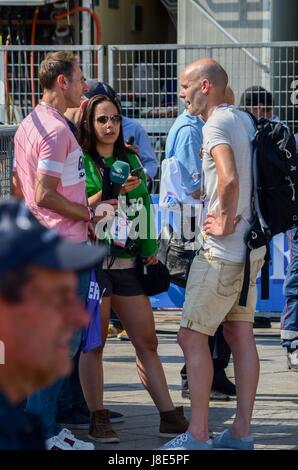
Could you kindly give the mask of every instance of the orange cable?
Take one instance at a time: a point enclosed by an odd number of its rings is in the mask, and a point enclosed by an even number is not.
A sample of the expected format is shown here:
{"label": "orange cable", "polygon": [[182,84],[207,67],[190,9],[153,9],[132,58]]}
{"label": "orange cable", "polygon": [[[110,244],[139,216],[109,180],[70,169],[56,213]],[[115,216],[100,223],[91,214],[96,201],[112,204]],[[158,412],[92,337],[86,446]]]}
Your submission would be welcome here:
{"label": "orange cable", "polygon": [[[34,76],[34,53],[32,50],[30,53],[30,75],[31,87],[32,105],[33,109],[36,105],[35,87]],[[39,7],[36,7],[34,13],[33,22],[32,20],[31,39],[31,45],[35,45],[36,29],[36,23],[39,12]]]}

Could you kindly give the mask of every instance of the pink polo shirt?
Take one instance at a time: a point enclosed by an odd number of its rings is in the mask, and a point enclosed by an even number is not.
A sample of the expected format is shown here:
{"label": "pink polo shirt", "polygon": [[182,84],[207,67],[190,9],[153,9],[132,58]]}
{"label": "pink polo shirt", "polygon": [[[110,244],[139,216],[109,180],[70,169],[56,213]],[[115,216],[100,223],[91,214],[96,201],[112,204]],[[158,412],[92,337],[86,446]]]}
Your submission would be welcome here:
{"label": "pink polo shirt", "polygon": [[15,135],[14,141],[15,161],[15,169],[19,178],[26,205],[43,225],[56,230],[63,236],[75,242],[83,242],[87,240],[87,230],[88,224],[84,221],[77,221],[70,219],[48,209],[37,206],[35,202],[35,187],[36,177],[39,173],[60,178],[56,191],[69,200],[87,206],[84,163],[82,151],[64,118],[59,111],[52,107],[40,104],[22,121]]}

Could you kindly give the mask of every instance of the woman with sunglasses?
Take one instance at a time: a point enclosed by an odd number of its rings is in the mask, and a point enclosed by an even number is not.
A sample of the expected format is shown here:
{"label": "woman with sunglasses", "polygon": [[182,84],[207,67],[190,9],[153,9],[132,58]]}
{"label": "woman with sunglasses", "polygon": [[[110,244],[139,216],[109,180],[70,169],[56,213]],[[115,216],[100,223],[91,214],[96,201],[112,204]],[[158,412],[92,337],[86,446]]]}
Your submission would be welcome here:
{"label": "woman with sunglasses", "polygon": [[[103,408],[103,385],[102,352],[107,335],[111,306],[126,329],[136,351],[136,361],[138,373],[142,382],[160,412],[160,435],[165,437],[176,435],[187,431],[188,423],[183,414],[183,407],[175,408],[170,397],[163,369],[157,351],[157,340],[152,309],[148,298],[144,293],[137,276],[134,255],[106,238],[110,248],[110,255],[104,260],[100,276],[100,285],[103,297],[101,306],[102,348],[80,355],[80,375],[85,398],[91,413],[89,437],[97,442],[119,442],[119,437],[111,427],[108,410]],[[129,163],[131,170],[142,167],[138,157],[127,150],[123,138],[119,105],[113,98],[102,95],[95,95],[85,106],[79,127],[78,140],[84,152],[87,189],[89,204],[96,204],[101,201],[105,168],[110,167],[117,159]],[[150,198],[146,186],[146,179],[144,173],[140,177],[131,175],[121,189],[121,195],[128,207],[129,219],[133,220],[145,207],[146,236],[135,240],[138,248],[147,265],[156,263],[157,242],[155,235],[150,237],[154,224]],[[96,375],[91,372],[98,363],[100,364],[100,374]]]}

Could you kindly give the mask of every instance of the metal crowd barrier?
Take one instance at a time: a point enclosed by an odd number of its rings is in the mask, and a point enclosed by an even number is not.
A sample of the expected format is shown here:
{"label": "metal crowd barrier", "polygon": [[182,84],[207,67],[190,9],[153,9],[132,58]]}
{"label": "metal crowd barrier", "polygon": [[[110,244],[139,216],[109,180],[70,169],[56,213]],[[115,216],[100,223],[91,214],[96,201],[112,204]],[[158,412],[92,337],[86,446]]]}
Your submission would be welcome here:
{"label": "metal crowd barrier", "polygon": [[[17,124],[29,113],[40,98],[40,92],[37,71],[44,54],[49,51],[58,50],[70,50],[78,54],[85,78],[94,78],[107,81],[120,94],[124,114],[139,120],[150,136],[152,145],[158,158],[159,166],[165,155],[165,144],[168,132],[179,113],[184,109],[177,96],[179,89],[179,74],[188,63],[207,56],[215,59],[225,68],[229,76],[229,83],[234,91],[237,105],[244,90],[253,85],[260,85],[274,93],[274,115],[285,122],[293,132],[298,132],[298,42],[259,43],[188,45],[141,45],[89,46],[0,46],[0,121],[9,124]],[[158,194],[160,175],[160,168],[153,183],[153,190]]]}
{"label": "metal crowd barrier", "polygon": [[13,159],[13,139],[17,126],[6,126],[0,125],[0,200],[7,198],[11,192],[12,175]]}

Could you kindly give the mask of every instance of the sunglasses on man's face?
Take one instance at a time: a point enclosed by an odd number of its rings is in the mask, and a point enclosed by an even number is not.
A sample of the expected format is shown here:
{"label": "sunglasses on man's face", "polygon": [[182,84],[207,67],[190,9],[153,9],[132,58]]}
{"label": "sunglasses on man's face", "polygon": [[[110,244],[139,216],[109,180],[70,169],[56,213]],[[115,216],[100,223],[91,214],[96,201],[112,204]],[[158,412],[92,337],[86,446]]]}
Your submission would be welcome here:
{"label": "sunglasses on man's face", "polygon": [[118,114],[114,115],[110,115],[112,116],[104,115],[98,116],[96,119],[96,121],[103,125],[107,124],[109,120],[111,121],[113,125],[116,125],[120,123],[122,119],[122,116]]}

